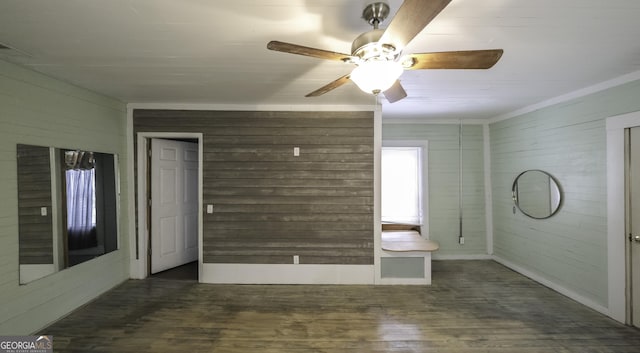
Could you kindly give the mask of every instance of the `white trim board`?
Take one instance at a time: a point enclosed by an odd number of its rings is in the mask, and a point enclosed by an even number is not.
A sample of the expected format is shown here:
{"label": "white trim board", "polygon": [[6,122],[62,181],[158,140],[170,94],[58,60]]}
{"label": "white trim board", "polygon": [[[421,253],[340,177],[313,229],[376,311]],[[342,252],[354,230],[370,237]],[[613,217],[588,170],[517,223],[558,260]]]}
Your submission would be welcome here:
{"label": "white trim board", "polygon": [[227,264],[205,263],[202,267],[200,283],[225,284],[374,284],[375,265],[325,265],[303,264]]}
{"label": "white trim board", "polygon": [[449,255],[443,254],[445,255],[439,255],[437,251],[432,253],[432,260],[439,261],[443,261],[462,260],[466,261],[479,260],[494,260],[493,256],[485,254],[469,254]]}
{"label": "white trim board", "polygon": [[483,151],[484,185],[485,207],[485,224],[486,248],[488,254],[492,255],[494,251],[494,236],[493,232],[494,228],[493,221],[493,201],[492,192],[491,155],[490,132],[489,124],[483,124]]}
{"label": "white trim board", "polygon": [[461,123],[464,125],[483,125],[488,121],[485,119],[461,119],[463,120],[455,119],[432,119],[410,118],[387,118],[383,119],[382,123],[391,125],[396,124],[400,125],[405,124],[414,124],[437,125],[458,125]]}
{"label": "white trim board", "polygon": [[127,195],[128,217],[129,251],[129,277],[135,279],[141,279],[139,272],[140,263],[136,257],[136,238],[137,230],[136,225],[135,196],[137,191],[135,187],[134,176],[135,176],[134,169],[135,171],[134,157],[137,151],[134,148],[134,141],[135,139],[133,125],[133,110],[128,108],[127,110],[126,133],[126,150],[127,156],[126,161]]}
{"label": "white trim board", "polygon": [[[380,259],[382,255],[381,228],[381,192],[374,192],[374,210],[373,214],[374,238],[374,283],[379,285],[381,278],[381,261]],[[381,158],[382,136],[382,108],[380,104],[377,104],[374,113],[374,169],[374,190],[381,190]]]}
{"label": "white trim board", "polygon": [[335,105],[331,106],[323,105],[267,105],[259,104],[251,105],[229,104],[186,103],[129,103],[127,106],[128,110],[141,109],[176,110],[200,110],[223,111],[376,111],[375,105]]}

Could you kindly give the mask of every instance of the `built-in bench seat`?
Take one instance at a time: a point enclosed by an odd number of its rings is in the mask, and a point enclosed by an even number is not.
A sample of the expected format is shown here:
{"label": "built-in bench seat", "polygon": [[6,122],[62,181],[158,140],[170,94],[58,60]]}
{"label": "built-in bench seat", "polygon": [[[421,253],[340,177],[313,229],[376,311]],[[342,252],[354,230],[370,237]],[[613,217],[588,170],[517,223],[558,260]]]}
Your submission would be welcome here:
{"label": "built-in bench seat", "polygon": [[439,244],[435,241],[423,238],[420,234],[420,230],[419,226],[404,225],[391,225],[383,224],[383,229],[381,235],[381,244],[382,252],[380,262],[381,282],[389,284],[431,284],[431,253],[439,249]]}
{"label": "built-in bench seat", "polygon": [[439,245],[437,242],[423,238],[417,231],[413,230],[404,231],[400,230],[387,230],[382,232],[382,249],[386,251],[403,252],[419,251],[420,252],[431,252],[439,249]]}

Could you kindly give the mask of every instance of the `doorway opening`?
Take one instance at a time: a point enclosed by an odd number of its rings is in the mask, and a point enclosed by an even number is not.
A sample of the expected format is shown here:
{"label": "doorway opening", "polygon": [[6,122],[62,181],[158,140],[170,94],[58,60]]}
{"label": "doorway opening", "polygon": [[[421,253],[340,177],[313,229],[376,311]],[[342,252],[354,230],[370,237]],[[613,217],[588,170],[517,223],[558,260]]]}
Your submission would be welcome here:
{"label": "doorway opening", "polygon": [[189,263],[165,270],[151,275],[154,278],[167,279],[171,280],[192,281],[198,281],[198,262],[194,261]]}
{"label": "doorway opening", "polygon": [[137,144],[137,180],[138,230],[136,240],[136,256],[137,264],[138,278],[145,278],[152,275],[165,278],[180,279],[201,279],[202,265],[202,133],[138,133]]}

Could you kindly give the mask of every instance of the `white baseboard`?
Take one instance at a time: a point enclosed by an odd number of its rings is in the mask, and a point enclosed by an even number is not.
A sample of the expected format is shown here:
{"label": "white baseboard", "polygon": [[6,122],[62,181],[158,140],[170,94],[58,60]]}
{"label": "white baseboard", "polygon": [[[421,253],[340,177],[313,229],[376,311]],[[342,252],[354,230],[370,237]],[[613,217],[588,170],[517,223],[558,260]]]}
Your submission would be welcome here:
{"label": "white baseboard", "polygon": [[535,273],[525,269],[509,261],[494,255],[493,259],[497,262],[529,278],[553,290],[578,302],[592,309],[615,319],[611,314],[609,309],[563,286],[553,282]]}
{"label": "white baseboard", "polygon": [[431,285],[431,275],[427,278],[382,278],[375,284],[380,285],[421,285],[426,286]]}
{"label": "white baseboard", "polygon": [[374,265],[323,265],[301,264],[221,264],[203,263],[200,280],[202,283],[231,284],[374,284]]}
{"label": "white baseboard", "polygon": [[485,254],[469,255],[440,255],[436,252],[435,252],[433,253],[432,254],[432,260],[493,260],[493,256]]}

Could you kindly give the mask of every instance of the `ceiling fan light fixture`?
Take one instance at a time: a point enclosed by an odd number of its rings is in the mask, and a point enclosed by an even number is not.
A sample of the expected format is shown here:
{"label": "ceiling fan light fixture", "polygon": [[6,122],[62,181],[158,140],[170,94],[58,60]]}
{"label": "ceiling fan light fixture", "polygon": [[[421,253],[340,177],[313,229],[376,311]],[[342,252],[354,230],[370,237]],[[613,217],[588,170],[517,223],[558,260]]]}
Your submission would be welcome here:
{"label": "ceiling fan light fixture", "polygon": [[363,33],[352,42],[350,55],[343,53],[277,41],[270,41],[267,45],[267,49],[287,53],[343,62],[357,65],[353,71],[306,95],[306,97],[317,97],[352,81],[364,92],[375,95],[383,92],[387,101],[391,104],[408,96],[398,79],[404,70],[447,69],[489,69],[499,60],[503,53],[501,49],[412,53],[403,57],[402,52],[407,46],[452,0],[404,0],[385,29],[379,29],[380,23],[391,14],[387,0],[379,0],[366,6],[361,15],[374,29]]}
{"label": "ceiling fan light fixture", "polygon": [[393,61],[370,60],[362,63],[353,70],[349,78],[363,91],[370,94],[377,94],[385,91],[393,85],[403,72],[403,66],[399,62]]}

